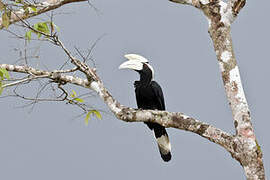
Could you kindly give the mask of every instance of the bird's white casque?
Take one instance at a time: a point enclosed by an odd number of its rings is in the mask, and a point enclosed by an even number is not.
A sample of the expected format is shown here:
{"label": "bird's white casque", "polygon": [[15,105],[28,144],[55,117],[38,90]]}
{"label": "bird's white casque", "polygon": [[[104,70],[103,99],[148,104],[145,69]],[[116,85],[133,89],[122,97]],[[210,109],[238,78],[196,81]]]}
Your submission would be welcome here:
{"label": "bird's white casque", "polygon": [[152,73],[152,81],[154,77],[154,70],[152,66],[148,64],[148,60],[142,56],[137,54],[125,54],[127,55],[123,56],[129,60],[123,63],[119,66],[119,69],[131,69],[139,71],[143,69],[143,64],[145,64],[151,69]]}

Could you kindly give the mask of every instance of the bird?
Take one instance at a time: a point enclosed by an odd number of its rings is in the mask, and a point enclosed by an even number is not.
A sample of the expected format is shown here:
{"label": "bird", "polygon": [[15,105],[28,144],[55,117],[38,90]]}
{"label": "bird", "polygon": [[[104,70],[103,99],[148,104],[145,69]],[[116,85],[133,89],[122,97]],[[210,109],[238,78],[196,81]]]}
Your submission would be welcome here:
{"label": "bird", "polygon": [[[128,60],[123,63],[119,66],[119,69],[129,69],[134,70],[140,74],[140,80],[134,82],[137,105],[139,109],[148,110],[165,110],[165,105],[164,98],[162,90],[160,86],[154,79],[154,68],[150,65],[148,60],[144,57],[140,55],[136,54],[127,54],[123,56],[128,59]],[[145,122],[145,123],[154,133],[160,154],[162,159],[166,162],[171,161],[171,146],[168,135],[166,131],[165,127],[157,123]]]}

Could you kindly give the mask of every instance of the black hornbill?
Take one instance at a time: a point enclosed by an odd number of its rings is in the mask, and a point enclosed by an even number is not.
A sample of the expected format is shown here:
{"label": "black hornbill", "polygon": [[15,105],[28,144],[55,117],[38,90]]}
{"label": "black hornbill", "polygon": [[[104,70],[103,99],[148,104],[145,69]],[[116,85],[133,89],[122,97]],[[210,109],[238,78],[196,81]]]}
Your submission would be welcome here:
{"label": "black hornbill", "polygon": [[[137,104],[138,108],[142,109],[161,110],[165,110],[165,106],[163,93],[161,88],[157,82],[153,80],[154,75],[154,71],[152,67],[148,64],[148,60],[140,55],[134,54],[128,54],[124,56],[129,60],[120,65],[118,69],[123,69],[125,68],[134,70],[138,72],[140,76],[140,81],[135,81],[134,84],[136,96]],[[171,159],[171,147],[168,135],[166,131],[165,127],[162,126],[156,123],[146,123],[149,128],[154,131],[160,153],[163,160],[167,162]]]}

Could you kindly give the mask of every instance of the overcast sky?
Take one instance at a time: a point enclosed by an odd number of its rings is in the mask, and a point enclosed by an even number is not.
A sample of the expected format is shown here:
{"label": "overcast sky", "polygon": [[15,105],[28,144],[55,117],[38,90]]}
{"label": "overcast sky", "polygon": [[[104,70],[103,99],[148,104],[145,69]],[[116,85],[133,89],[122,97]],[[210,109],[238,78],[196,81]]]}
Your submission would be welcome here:
{"label": "overcast sky", "polygon": [[[76,117],[82,112],[76,107],[62,103],[47,102],[28,107],[20,108],[28,102],[15,98],[0,99],[0,179],[7,180],[53,180],[126,179],[130,180],[147,179],[163,180],[168,179],[245,179],[244,172],[238,162],[231,157],[229,153],[219,146],[191,133],[174,129],[167,129],[172,147],[172,160],[168,163],[164,163],[160,157],[157,146],[152,133],[143,123],[128,123],[117,120],[109,111],[98,98],[87,99],[88,103],[104,111],[102,120],[92,119],[87,128],[84,124],[84,117]],[[124,105],[136,107],[135,95],[133,86],[133,82],[139,78],[137,73],[126,70],[118,70],[118,66],[125,60],[123,55],[129,53],[138,53],[148,58],[155,71],[155,80],[162,86],[167,110],[184,113],[205,122],[209,123],[230,133],[234,133],[233,120],[225,94],[224,89],[212,43],[208,34],[208,22],[202,13],[193,7],[174,4],[164,0],[116,0],[112,1],[101,0],[93,2],[98,11],[90,7],[86,2],[68,5],[56,10],[55,22],[60,28],[59,36],[73,53],[75,46],[86,51],[98,38],[102,37],[93,51],[93,55],[99,74],[112,95]],[[270,36],[269,9],[270,1],[266,0],[262,2],[249,0],[232,27],[232,33],[235,53],[239,66],[245,91],[250,107],[252,119],[257,139],[263,149],[266,175],[270,179],[270,170],[269,111],[269,94],[270,90],[269,79],[269,48]],[[28,55],[38,55],[39,59],[31,59],[30,63],[42,69],[58,67],[68,59],[60,49],[45,42],[27,44]],[[0,63],[13,63],[17,61],[19,56],[18,49],[23,50],[24,42],[13,38],[10,34],[2,30],[0,34]],[[27,95],[33,95],[36,86],[29,85],[23,92]],[[72,86],[79,94],[86,92],[83,88]],[[16,29],[12,25],[11,29],[18,33],[24,32]],[[45,20],[48,16],[40,16]],[[33,21],[40,21],[39,17]]]}

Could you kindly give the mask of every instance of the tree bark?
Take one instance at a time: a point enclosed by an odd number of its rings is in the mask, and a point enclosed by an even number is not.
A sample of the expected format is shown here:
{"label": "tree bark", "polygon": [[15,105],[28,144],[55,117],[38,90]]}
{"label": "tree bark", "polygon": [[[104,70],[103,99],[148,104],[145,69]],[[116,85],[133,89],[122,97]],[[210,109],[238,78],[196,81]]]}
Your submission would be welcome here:
{"label": "tree bark", "polygon": [[226,3],[220,0],[170,0],[173,2],[191,5],[203,11],[207,18],[209,23],[209,27],[208,31],[212,40],[219,65],[225,90],[232,112],[236,133],[233,146],[235,152],[231,155],[241,164],[244,169],[247,179],[254,180],[261,180],[265,179],[265,175],[262,157],[262,152],[257,142],[251,120],[250,112],[241,81],[240,74],[233,49],[232,40],[230,32],[231,25],[236,18],[238,14],[245,4],[245,0],[230,0]]}

